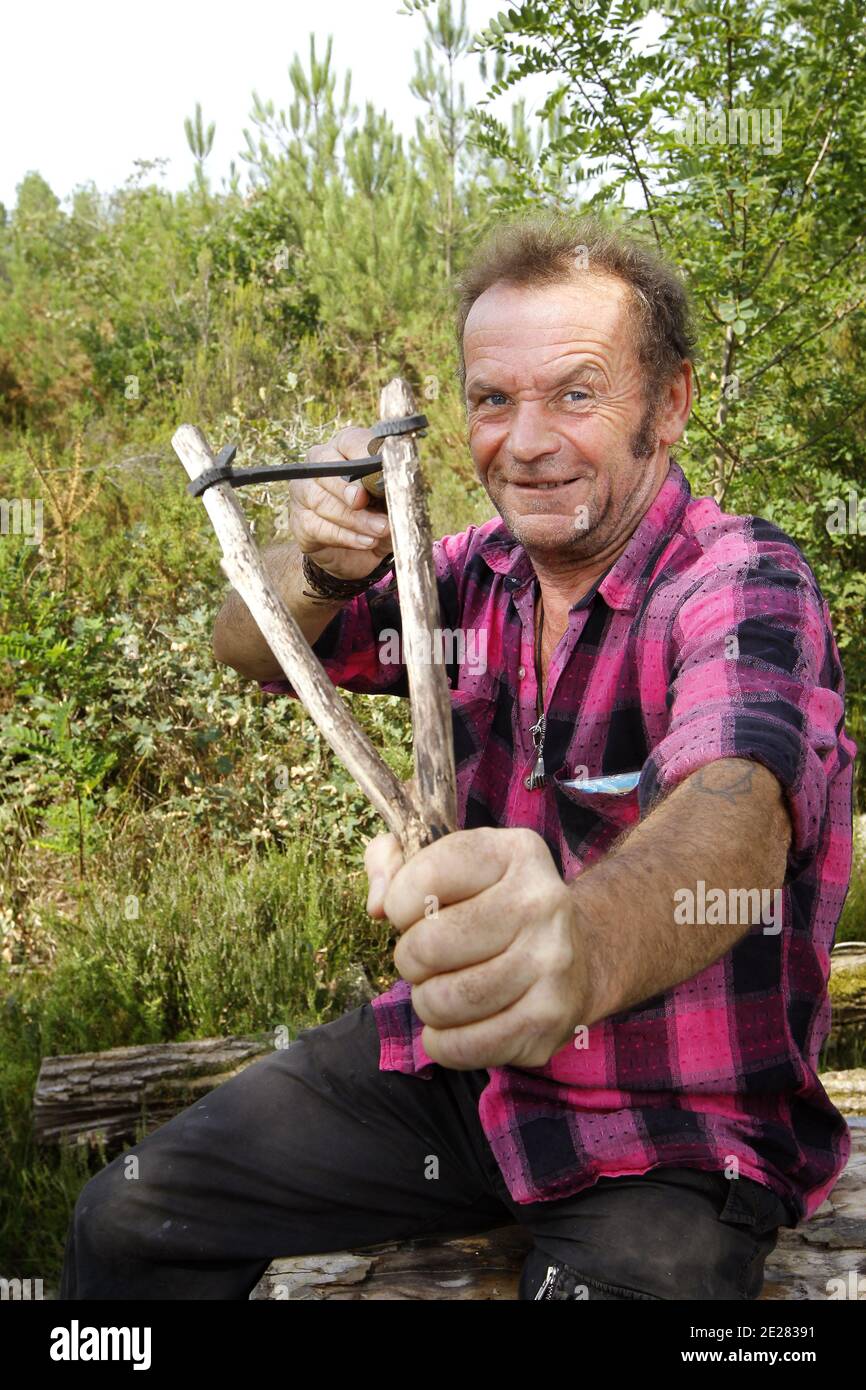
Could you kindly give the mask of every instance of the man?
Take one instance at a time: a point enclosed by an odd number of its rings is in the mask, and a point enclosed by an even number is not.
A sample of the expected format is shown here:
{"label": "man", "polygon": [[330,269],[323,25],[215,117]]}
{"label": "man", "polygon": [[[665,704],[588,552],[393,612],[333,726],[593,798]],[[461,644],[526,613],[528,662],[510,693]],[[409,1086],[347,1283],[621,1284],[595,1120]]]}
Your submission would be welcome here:
{"label": "man", "polygon": [[[829,1022],[828,957],[850,873],[853,744],[844,730],[843,679],[826,606],[803,555],[776,527],[694,498],[670,452],[686,426],[693,389],[686,295],[676,275],[639,245],[587,222],[538,216],[509,225],[483,244],[462,280],[458,332],[472,460],[501,518],[436,544],[442,628],[485,637],[485,661],[450,663],[461,830],[404,862],[390,835],[368,845],[369,912],[396,927],[398,983],[383,996],[255,1064],[138,1145],[140,1181],[126,1183],[116,1162],[85,1187],[71,1227],[62,1294],[79,1297],[244,1297],[272,1258],[425,1234],[475,1232],[516,1219],[532,1233],[520,1297],[603,1300],[756,1298],[778,1228],[812,1215],[848,1159],[849,1135],[814,1071]],[[327,478],[292,485],[292,544],[273,548],[266,559],[285,600],[336,683],[358,691],[406,693],[406,671],[385,652],[400,615],[387,573],[388,523],[361,486]],[[270,691],[293,693],[239,597],[230,595],[215,626],[215,655]],[[309,456],[315,461],[358,455],[370,433],[350,428]]]}

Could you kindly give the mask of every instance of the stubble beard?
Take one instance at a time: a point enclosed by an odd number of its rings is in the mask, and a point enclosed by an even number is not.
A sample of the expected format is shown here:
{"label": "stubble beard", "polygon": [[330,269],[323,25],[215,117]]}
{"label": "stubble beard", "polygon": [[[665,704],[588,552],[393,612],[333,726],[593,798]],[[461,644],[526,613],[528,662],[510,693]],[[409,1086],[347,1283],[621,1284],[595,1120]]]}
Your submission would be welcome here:
{"label": "stubble beard", "polygon": [[659,403],[659,394],[657,390],[648,400],[642,417],[630,442],[630,450],[633,458],[640,460],[653,457],[658,447],[658,438],[656,427]]}
{"label": "stubble beard", "polygon": [[[590,509],[585,525],[575,530],[570,538],[544,545],[521,534],[523,520],[539,513],[525,513],[505,515],[494,501],[506,527],[515,540],[526,548],[531,557],[533,551],[548,558],[557,554],[573,559],[591,558],[606,544],[609,538],[599,534],[599,527],[609,512],[609,500],[594,517]],[[658,437],[656,429],[660,393],[656,392],[648,400],[643,414],[629,442],[629,452],[634,460],[651,459],[658,449]]]}

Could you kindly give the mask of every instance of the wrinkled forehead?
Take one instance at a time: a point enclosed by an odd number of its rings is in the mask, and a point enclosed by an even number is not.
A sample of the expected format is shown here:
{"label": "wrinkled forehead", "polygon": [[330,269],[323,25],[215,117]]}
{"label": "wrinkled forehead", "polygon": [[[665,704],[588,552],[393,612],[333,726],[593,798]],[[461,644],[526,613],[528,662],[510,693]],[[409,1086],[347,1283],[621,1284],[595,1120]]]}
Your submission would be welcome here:
{"label": "wrinkled forehead", "polygon": [[630,287],[617,278],[582,272],[569,280],[543,285],[516,285],[500,281],[482,293],[471,307],[464,326],[463,347],[467,378],[474,368],[490,362],[540,368],[564,356],[615,367],[633,358],[634,325]]}

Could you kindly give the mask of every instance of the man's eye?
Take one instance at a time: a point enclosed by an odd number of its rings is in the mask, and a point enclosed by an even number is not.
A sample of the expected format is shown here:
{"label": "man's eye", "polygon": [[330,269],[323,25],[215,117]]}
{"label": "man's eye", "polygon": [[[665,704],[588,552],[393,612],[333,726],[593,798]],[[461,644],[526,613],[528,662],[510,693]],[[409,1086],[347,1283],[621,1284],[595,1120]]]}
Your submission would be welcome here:
{"label": "man's eye", "polygon": [[579,397],[579,401],[576,403],[581,403],[589,399],[589,393],[576,388],[565,393],[566,396],[572,396]]}
{"label": "man's eye", "polygon": [[482,403],[493,401],[495,404],[494,398],[498,398],[500,402],[507,400],[507,396],[503,393],[495,392],[497,393],[490,393],[482,398]]}

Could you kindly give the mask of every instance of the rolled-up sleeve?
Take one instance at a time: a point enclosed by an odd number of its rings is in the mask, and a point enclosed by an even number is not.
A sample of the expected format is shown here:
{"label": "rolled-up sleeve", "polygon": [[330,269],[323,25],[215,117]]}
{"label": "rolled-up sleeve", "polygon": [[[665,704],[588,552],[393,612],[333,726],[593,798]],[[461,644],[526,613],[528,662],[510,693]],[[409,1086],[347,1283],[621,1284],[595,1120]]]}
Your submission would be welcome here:
{"label": "rolled-up sleeve", "polygon": [[661,796],[707,763],[726,758],[752,759],[765,765],[777,778],[785,792],[793,830],[790,855],[796,858],[814,853],[827,809],[827,784],[840,762],[840,741],[844,736],[844,682],[827,606],[810,571],[795,548],[776,545],[757,552],[745,570],[720,569],[706,576],[682,603],[671,630],[669,680],[667,697],[670,719],[666,734],[654,747],[642,771],[638,792],[642,815]]}

